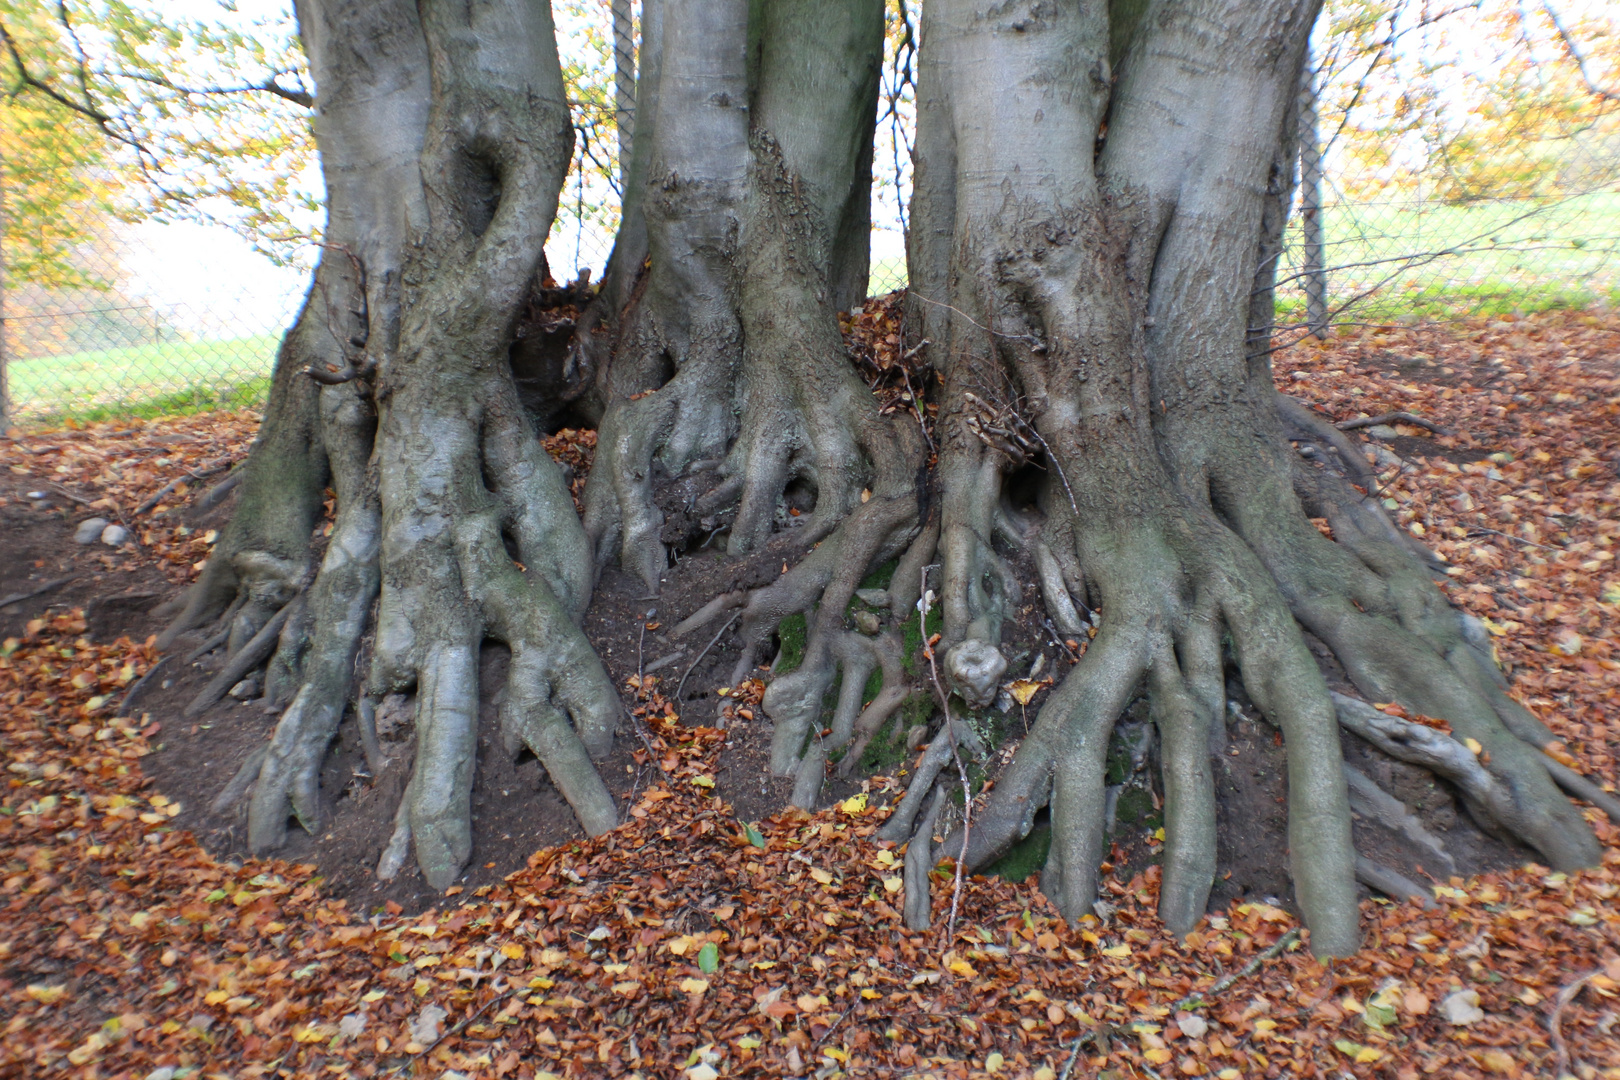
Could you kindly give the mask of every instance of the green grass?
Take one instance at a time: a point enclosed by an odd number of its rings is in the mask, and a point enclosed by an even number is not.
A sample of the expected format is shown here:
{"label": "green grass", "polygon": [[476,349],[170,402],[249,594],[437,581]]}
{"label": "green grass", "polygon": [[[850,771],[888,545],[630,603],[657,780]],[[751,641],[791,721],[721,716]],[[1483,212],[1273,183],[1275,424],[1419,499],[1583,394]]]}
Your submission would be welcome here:
{"label": "green grass", "polygon": [[[1324,208],[1323,221],[1330,307],[1370,292],[1342,315],[1349,319],[1443,318],[1469,314],[1486,315],[1581,306],[1620,299],[1620,194],[1600,193],[1544,203],[1520,200],[1459,205],[1401,200],[1337,203]],[[1304,313],[1300,281],[1282,283],[1278,300],[1279,322],[1298,321]],[[1279,280],[1295,275],[1300,250],[1297,220],[1292,224]],[[1461,248],[1457,254],[1426,258],[1428,254]]]}
{"label": "green grass", "polygon": [[279,338],[273,334],[234,339],[190,342],[169,342],[10,361],[7,371],[15,422],[30,426],[51,426],[70,419],[82,422],[120,417],[140,417],[262,405],[267,392]]}

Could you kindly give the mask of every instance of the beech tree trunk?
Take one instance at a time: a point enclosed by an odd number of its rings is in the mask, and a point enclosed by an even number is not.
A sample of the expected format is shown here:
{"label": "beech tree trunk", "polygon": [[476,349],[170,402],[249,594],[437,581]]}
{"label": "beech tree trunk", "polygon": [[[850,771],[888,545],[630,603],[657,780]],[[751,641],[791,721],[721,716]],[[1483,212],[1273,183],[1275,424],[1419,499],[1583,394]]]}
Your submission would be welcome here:
{"label": "beech tree trunk", "polygon": [[[1041,887],[1069,919],[1091,910],[1104,843],[1104,766],[1110,727],[1143,684],[1162,745],[1167,837],[1160,913],[1175,932],[1189,931],[1205,910],[1215,865],[1216,828],[1210,742],[1223,718],[1227,663],[1288,744],[1289,846],[1297,894],[1318,954],[1346,954],[1358,944],[1354,853],[1334,704],[1299,627],[1328,643],[1367,696],[1449,719],[1458,732],[1485,744],[1513,805],[1474,809],[1487,825],[1526,839],[1557,867],[1595,862],[1596,841],[1551,780],[1538,725],[1505,694],[1417,556],[1374,502],[1339,477],[1307,466],[1291,451],[1269,365],[1269,311],[1259,334],[1250,334],[1251,293],[1267,297],[1291,175],[1297,75],[1317,6],[1314,0],[1150,4],[1138,18],[1132,6],[1009,4],[983,10],[964,0],[932,0],[925,10],[910,308],[946,383],[939,424],[945,665],[967,704],[993,690],[1002,613],[1016,590],[993,541],[1035,546],[1048,610],[1061,624],[1085,608],[1101,614],[1096,639],[1048,703],[972,827],[967,861],[982,866],[1030,829],[1037,809],[1050,802],[1054,840]],[[1028,456],[1047,468],[1039,520],[1020,519],[998,497],[1006,474]],[[1306,515],[1328,516],[1337,542],[1326,540]],[[937,851],[955,855],[961,830]]]}
{"label": "beech tree trunk", "polygon": [[[255,851],[279,846],[291,815],[312,832],[323,818],[318,769],[351,703],[369,753],[377,752],[370,720],[379,697],[415,693],[413,774],[378,875],[391,878],[412,850],[428,884],[441,889],[454,882],[470,854],[478,651],[489,638],[510,646],[512,659],[501,719],[509,752],[532,748],[592,835],[617,824],[617,811],[588,756],[606,751],[619,713],[618,696],[577,626],[591,591],[590,551],[566,487],[520,404],[507,357],[519,315],[535,287],[573,141],[549,9],[542,0],[481,4],[305,0],[298,12],[318,91],[317,137],[328,186],[328,230],[311,297],[282,350],[273,402],[225,543],[169,636],[224,608],[234,620],[229,652],[244,655],[263,646],[246,640],[286,605],[266,692],[289,702],[264,753],[249,760],[245,787],[251,794],[247,832]],[[329,477],[338,506],[319,572],[309,572],[310,533]],[[376,603],[375,640],[363,695],[355,700],[355,662]]]}

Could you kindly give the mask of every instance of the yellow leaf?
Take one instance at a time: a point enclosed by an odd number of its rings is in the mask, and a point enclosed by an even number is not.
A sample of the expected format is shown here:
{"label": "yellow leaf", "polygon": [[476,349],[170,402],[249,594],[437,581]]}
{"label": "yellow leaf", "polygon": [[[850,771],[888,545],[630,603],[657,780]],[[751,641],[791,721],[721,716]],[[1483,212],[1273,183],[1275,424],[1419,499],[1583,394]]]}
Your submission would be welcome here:
{"label": "yellow leaf", "polygon": [[879,865],[886,867],[894,865],[896,861],[893,852],[887,849],[883,849],[878,852],[875,858]]}
{"label": "yellow leaf", "polygon": [[859,793],[842,802],[839,808],[842,813],[853,815],[862,813],[867,809],[868,799],[866,793]]}
{"label": "yellow leaf", "polygon": [[1005,1066],[1005,1057],[999,1052],[992,1052],[985,1060],[985,1071],[992,1073],[997,1073]]}
{"label": "yellow leaf", "polygon": [[693,778],[691,782],[695,785],[706,788],[712,788],[716,785],[713,777],[705,774]]}
{"label": "yellow leaf", "polygon": [[229,992],[222,990],[216,990],[210,992],[205,995],[205,1003],[209,1005],[216,1005],[225,1002],[230,996]]}
{"label": "yellow leaf", "polygon": [[976,970],[965,960],[958,959],[952,961],[949,965],[949,969],[954,973],[965,978],[974,978],[977,974]]}
{"label": "yellow leaf", "polygon": [[1129,945],[1123,943],[1118,945],[1105,948],[1101,950],[1104,955],[1115,958],[1123,958],[1131,955],[1131,950]]}
{"label": "yellow leaf", "polygon": [[680,989],[689,994],[700,994],[706,991],[710,985],[709,980],[690,977],[682,980],[680,984]]}
{"label": "yellow leaf", "polygon": [[1021,679],[1008,684],[1007,689],[1011,696],[1022,706],[1027,706],[1041,688],[1042,684],[1031,680]]}
{"label": "yellow leaf", "polygon": [[1463,740],[1465,745],[1476,756],[1482,753],[1483,749],[1482,744],[1474,738],[1468,737]]}
{"label": "yellow leaf", "polygon": [[39,984],[31,984],[26,987],[27,996],[45,1005],[53,1005],[66,994],[66,985],[50,986]]}
{"label": "yellow leaf", "polygon": [[[612,991],[615,993],[628,996],[636,993],[640,988],[640,983],[635,981],[626,981],[613,984]],[[688,980],[691,981],[702,981],[700,980]]]}
{"label": "yellow leaf", "polygon": [[891,894],[899,892],[903,885],[903,878],[899,876],[893,876],[883,879],[883,884],[886,891]]}
{"label": "yellow leaf", "polygon": [[363,995],[361,1000],[366,1003],[370,1003],[381,1000],[387,996],[387,992],[382,990],[374,990]]}
{"label": "yellow leaf", "polygon": [[508,944],[501,946],[500,952],[509,960],[519,960],[524,958],[526,951],[523,946],[515,944]]}
{"label": "yellow leaf", "polygon": [[821,868],[811,868],[810,875],[814,880],[823,885],[830,885],[833,881],[833,875]]}
{"label": "yellow leaf", "polygon": [[860,996],[866,1000],[875,1000],[881,997],[881,993],[874,989],[867,986],[860,991]]}
{"label": "yellow leaf", "polygon": [[828,1002],[825,996],[819,996],[806,994],[798,997],[795,1003],[801,1013],[811,1014],[817,1011]]}
{"label": "yellow leaf", "polygon": [[846,1063],[849,1059],[848,1054],[837,1048],[828,1048],[821,1051],[825,1056],[841,1064]]}
{"label": "yellow leaf", "polygon": [[760,1039],[750,1036],[745,1036],[737,1040],[736,1045],[741,1049],[746,1049],[750,1050],[759,1048],[762,1044]]}
{"label": "yellow leaf", "polygon": [[1172,1057],[1172,1052],[1166,1048],[1151,1048],[1142,1052],[1145,1059],[1154,1064],[1160,1065],[1168,1063]]}
{"label": "yellow leaf", "polygon": [[693,941],[690,936],[682,936],[666,943],[666,948],[672,953],[678,956],[684,956],[687,951],[692,947]]}
{"label": "yellow leaf", "polygon": [[768,970],[777,966],[777,962],[773,961],[759,961],[752,964],[752,968],[756,970]]}

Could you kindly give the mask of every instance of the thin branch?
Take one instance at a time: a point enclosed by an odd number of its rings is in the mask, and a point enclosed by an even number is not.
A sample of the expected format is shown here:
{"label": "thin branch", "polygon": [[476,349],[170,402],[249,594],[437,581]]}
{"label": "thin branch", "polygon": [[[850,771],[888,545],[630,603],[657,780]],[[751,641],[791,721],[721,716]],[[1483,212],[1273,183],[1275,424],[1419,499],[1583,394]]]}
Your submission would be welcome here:
{"label": "thin branch", "polygon": [[277,82],[278,77],[286,72],[279,71],[274,73],[263,83],[246,83],[234,86],[191,87],[178,84],[159,74],[121,70],[117,73],[118,77],[151,84],[187,96],[214,96],[256,93],[267,93],[305,108],[314,108],[315,96],[300,88],[284,87]]}
{"label": "thin branch", "polygon": [[1566,27],[1552,6],[1550,0],[1543,0],[1541,7],[1547,15],[1570,58],[1574,61],[1583,81],[1590,93],[1604,101],[1620,103],[1620,91],[1614,91],[1600,85],[1589,70],[1587,57],[1580,48],[1573,35]]}
{"label": "thin branch", "polygon": [[924,637],[923,651],[928,661],[933,686],[944,713],[945,725],[953,758],[963,790],[963,833],[961,849],[955,861],[952,898],[946,929],[946,940],[953,934],[961,897],[965,862],[971,834],[972,796],[970,781],[962,761],[948,699],[938,676],[935,650],[927,635],[927,619],[930,609],[927,577],[932,565],[921,568],[921,599],[919,629]]}
{"label": "thin branch", "polygon": [[[1223,976],[1207,990],[1186,995],[1170,1007],[1166,1015],[1173,1016],[1179,1012],[1208,1005],[1213,998],[1240,980],[1254,973],[1265,963],[1277,957],[1299,942],[1301,936],[1298,927],[1290,930],[1269,947],[1252,958],[1240,969]],[[1069,1058],[1059,1076],[1059,1080],[1068,1080],[1081,1049],[1088,1044],[1130,1032],[1134,1021],[1093,1029],[1078,1036],[1072,1044]]]}
{"label": "thin branch", "polygon": [[1346,431],[1376,426],[1393,422],[1400,422],[1423,428],[1434,434],[1442,436],[1452,436],[1454,432],[1422,417],[1403,411],[1393,411],[1374,416],[1357,418],[1341,422],[1336,425],[1339,430]]}

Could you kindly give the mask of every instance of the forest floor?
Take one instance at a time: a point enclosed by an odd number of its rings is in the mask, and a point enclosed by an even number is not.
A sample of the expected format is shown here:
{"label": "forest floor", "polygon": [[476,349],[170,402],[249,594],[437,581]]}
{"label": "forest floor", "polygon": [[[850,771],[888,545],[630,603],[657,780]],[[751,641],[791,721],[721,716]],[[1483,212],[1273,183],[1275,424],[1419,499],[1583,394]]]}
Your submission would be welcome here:
{"label": "forest floor", "polygon": [[[428,895],[410,873],[382,888],[369,875],[396,801],[388,779],[355,776],[355,749],[339,739],[323,776],[333,827],[321,838],[298,833],[280,861],[246,857],[234,814],[210,814],[206,804],[274,722],[255,701],[226,700],[189,722],[179,712],[210,674],[210,658],[155,666],[153,608],[194,577],[230,507],[195,515],[188,501],[245,456],[257,418],[218,413],[31,433],[0,443],[0,739],[7,767],[0,820],[0,1076],[177,1077],[338,1076],[980,1076],[1555,1076],[1620,1076],[1620,830],[1587,811],[1606,848],[1604,867],[1565,876],[1471,830],[1443,791],[1397,787],[1472,873],[1435,882],[1433,908],[1365,899],[1363,952],[1325,965],[1302,948],[1277,845],[1280,748],[1263,723],[1233,718],[1235,761],[1222,809],[1247,815],[1223,846],[1219,908],[1182,943],[1157,925],[1152,815],[1115,837],[1108,917],[1066,928],[1029,881],[969,877],[953,925],[950,863],[934,874],[934,930],[913,934],[902,925],[900,851],[872,838],[904,780],[900,757],[829,789],[825,810],[772,815],[787,791],[763,772],[769,725],[754,716],[758,682],[717,693],[736,656],[734,640],[673,642],[666,630],[742,572],[718,559],[688,557],[657,602],[608,574],[586,626],[651,738],[651,755],[630,737],[604,771],[629,810],[619,831],[585,841],[536,764],[481,752],[474,811],[481,847],[453,896]],[[1456,434],[1394,422],[1373,437],[1394,516],[1450,560],[1448,594],[1486,622],[1518,696],[1550,725],[1585,772],[1614,781],[1620,738],[1620,315],[1558,311],[1522,319],[1356,331],[1283,349],[1274,359],[1280,385],[1341,421],[1403,410]],[[1060,676],[1064,647],[1027,619],[1008,632],[1014,649],[1046,653]],[[128,528],[136,545],[74,544],[72,533],[91,515]],[[563,432],[548,444],[582,476],[591,435]],[[1395,861],[1402,853],[1357,825],[1357,844]],[[486,684],[498,687],[502,655],[489,651]],[[727,731],[700,726],[729,708]]]}

